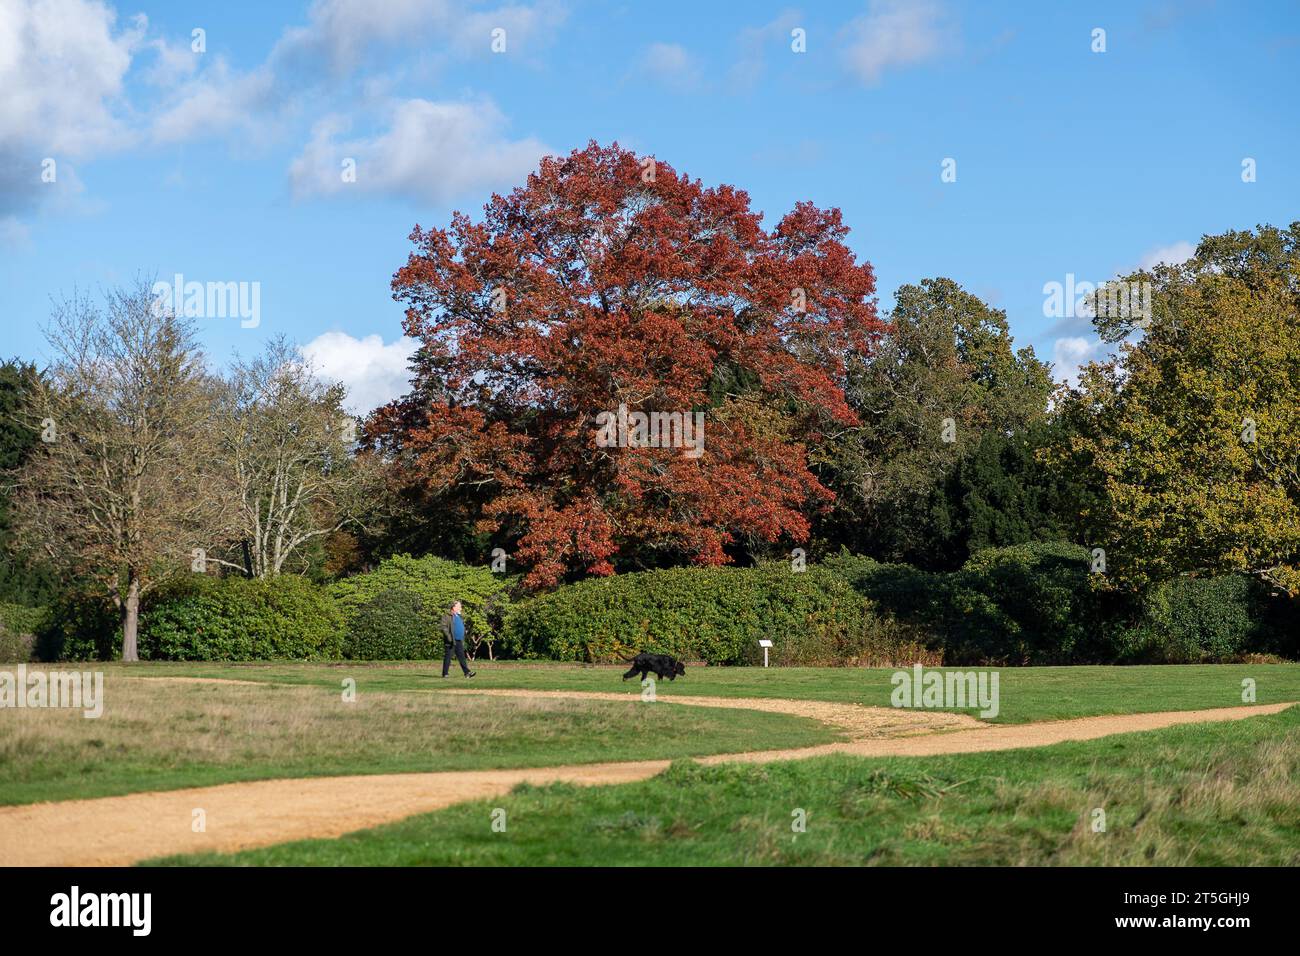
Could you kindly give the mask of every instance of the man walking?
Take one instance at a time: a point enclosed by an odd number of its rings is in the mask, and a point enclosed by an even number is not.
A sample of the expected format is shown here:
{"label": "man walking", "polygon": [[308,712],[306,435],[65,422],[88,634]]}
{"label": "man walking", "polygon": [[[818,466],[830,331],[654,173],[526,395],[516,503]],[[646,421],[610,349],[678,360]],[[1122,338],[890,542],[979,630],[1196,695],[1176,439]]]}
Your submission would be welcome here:
{"label": "man walking", "polygon": [[442,617],[441,628],[444,640],[444,656],[442,674],[443,679],[448,676],[453,650],[466,678],[475,677],[475,672],[469,669],[464,648],[465,627],[461,614],[462,606],[460,601],[455,601],[450,606],[449,612]]}

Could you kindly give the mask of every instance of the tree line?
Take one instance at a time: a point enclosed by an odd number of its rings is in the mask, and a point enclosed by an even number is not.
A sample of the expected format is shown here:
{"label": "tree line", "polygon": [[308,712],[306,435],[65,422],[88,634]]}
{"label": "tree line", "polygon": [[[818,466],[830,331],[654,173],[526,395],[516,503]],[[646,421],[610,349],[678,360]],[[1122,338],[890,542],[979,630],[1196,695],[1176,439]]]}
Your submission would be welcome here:
{"label": "tree line", "polygon": [[[411,255],[392,280],[393,297],[406,305],[405,332],[418,340],[408,393],[357,422],[343,412],[343,388],[320,380],[289,341],[274,340],[263,354],[218,374],[205,362],[189,321],[157,307],[144,286],[113,292],[101,307],[77,297],[57,308],[49,329],[54,361],[45,370],[11,362],[0,377],[7,484],[0,521],[6,555],[0,587],[35,588],[52,572],[96,586],[119,607],[128,648],[142,594],[172,573],[343,575],[395,553],[432,554],[474,564],[505,560],[533,592],[588,576],[684,565],[752,564],[802,553],[810,560],[844,551],[946,571],[983,549],[1040,540],[1066,540],[1093,550],[1100,587],[1138,591],[1178,576],[1246,573],[1293,597],[1300,582],[1300,223],[1206,236],[1189,260],[1116,278],[1151,292],[1142,315],[1096,307],[1095,329],[1115,354],[1086,368],[1075,386],[1059,385],[1031,348],[1015,349],[1005,313],[942,276],[901,287],[889,315],[878,313],[873,270],[850,251],[840,212],[802,203],[769,229],[736,187],[707,187],[663,162],[595,144],[549,159],[511,194],[494,196],[479,221],[457,212],[446,228],[415,229]],[[597,441],[597,416],[618,409],[704,415],[703,453]]]}

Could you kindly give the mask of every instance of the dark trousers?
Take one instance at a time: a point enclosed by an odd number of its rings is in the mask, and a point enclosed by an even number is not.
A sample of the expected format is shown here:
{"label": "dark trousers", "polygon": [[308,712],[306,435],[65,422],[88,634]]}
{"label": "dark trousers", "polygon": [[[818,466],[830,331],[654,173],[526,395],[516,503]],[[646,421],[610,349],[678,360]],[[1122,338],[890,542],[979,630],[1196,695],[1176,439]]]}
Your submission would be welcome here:
{"label": "dark trousers", "polygon": [[465,653],[463,641],[454,641],[445,644],[444,656],[442,673],[444,677],[448,675],[452,659],[453,649],[463,672],[467,674],[470,672]]}

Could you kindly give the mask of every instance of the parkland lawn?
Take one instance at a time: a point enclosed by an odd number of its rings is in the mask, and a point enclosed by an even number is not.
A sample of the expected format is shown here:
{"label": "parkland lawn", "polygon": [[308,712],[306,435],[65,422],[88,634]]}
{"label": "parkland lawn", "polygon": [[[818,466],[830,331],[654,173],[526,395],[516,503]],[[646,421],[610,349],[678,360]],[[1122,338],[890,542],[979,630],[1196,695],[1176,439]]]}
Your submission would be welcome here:
{"label": "parkland lawn", "polygon": [[[1236,721],[1185,726],[1011,752],[919,758],[826,757],[758,765],[726,764],[706,767],[682,762],[647,782],[607,787],[525,786],[492,801],[478,801],[331,840],[307,840],[239,853],[172,857],[157,863],[189,865],[988,865],[1300,865],[1300,707],[1279,714]],[[505,809],[506,832],[492,829],[494,809]],[[801,810],[805,825],[801,833],[792,827]]]}
{"label": "parkland lawn", "polygon": [[[1204,709],[1242,705],[1242,680],[1254,680],[1258,704],[1300,700],[1300,664],[1090,666],[975,669],[995,671],[999,676],[1000,711],[994,723],[1018,723],[1108,714]],[[478,677],[466,681],[456,668],[447,680],[440,679],[440,661],[391,663],[346,662],[317,664],[219,664],[155,663],[101,665],[109,674],[118,672],[141,676],[196,676],[313,686],[338,691],[344,678],[356,679],[358,693],[409,691],[436,693],[447,688],[495,688],[584,691],[624,691],[634,698],[641,692],[635,680],[621,681],[622,667],[533,662],[476,662]],[[688,667],[686,676],[658,683],[657,691],[661,696],[774,697],[891,706],[893,668],[814,668]]]}
{"label": "parkland lawn", "polygon": [[[800,747],[840,740],[837,730],[806,718],[746,710],[643,706],[636,681],[621,682],[621,668],[484,661],[471,682],[457,674],[443,681],[438,664],[410,663],[88,665],[106,672],[104,715],[91,721],[72,711],[0,709],[0,804],[73,799],[270,778],[525,767],[622,760],[662,759],[741,751]],[[995,722],[1024,722],[1103,714],[1215,708],[1242,704],[1242,680],[1252,679],[1259,704],[1300,699],[1300,665],[1215,665],[1211,666],[999,668],[1000,712]],[[889,706],[893,670],[696,667],[674,682],[659,683],[659,696],[782,697]],[[627,691],[628,703],[468,696],[442,693],[449,688]],[[256,682],[259,686],[139,680],[150,677],[202,677]],[[355,680],[356,702],[343,703],[344,681]]]}
{"label": "parkland lawn", "polygon": [[661,759],[759,749],[809,746],[841,739],[835,730],[809,718],[734,709],[645,706],[634,696],[627,702],[505,698],[439,693],[422,690],[379,690],[359,677],[356,702],[345,703],[335,682],[256,686],[132,680],[116,667],[106,674],[104,716],[86,720],[78,710],[0,709],[0,805],[86,798],[275,778],[527,767],[644,759]]}

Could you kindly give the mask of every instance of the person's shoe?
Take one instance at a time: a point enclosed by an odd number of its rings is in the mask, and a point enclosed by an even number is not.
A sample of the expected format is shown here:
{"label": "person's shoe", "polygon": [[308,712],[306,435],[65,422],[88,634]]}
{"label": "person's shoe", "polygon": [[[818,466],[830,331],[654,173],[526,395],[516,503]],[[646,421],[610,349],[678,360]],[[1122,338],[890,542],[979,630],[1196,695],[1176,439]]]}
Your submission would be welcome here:
{"label": "person's shoe", "polygon": [[445,673],[439,676],[444,679],[447,678],[449,675]]}
{"label": "person's shoe", "polygon": [[466,679],[467,678],[472,678],[477,675],[475,671],[470,671],[465,674]]}

